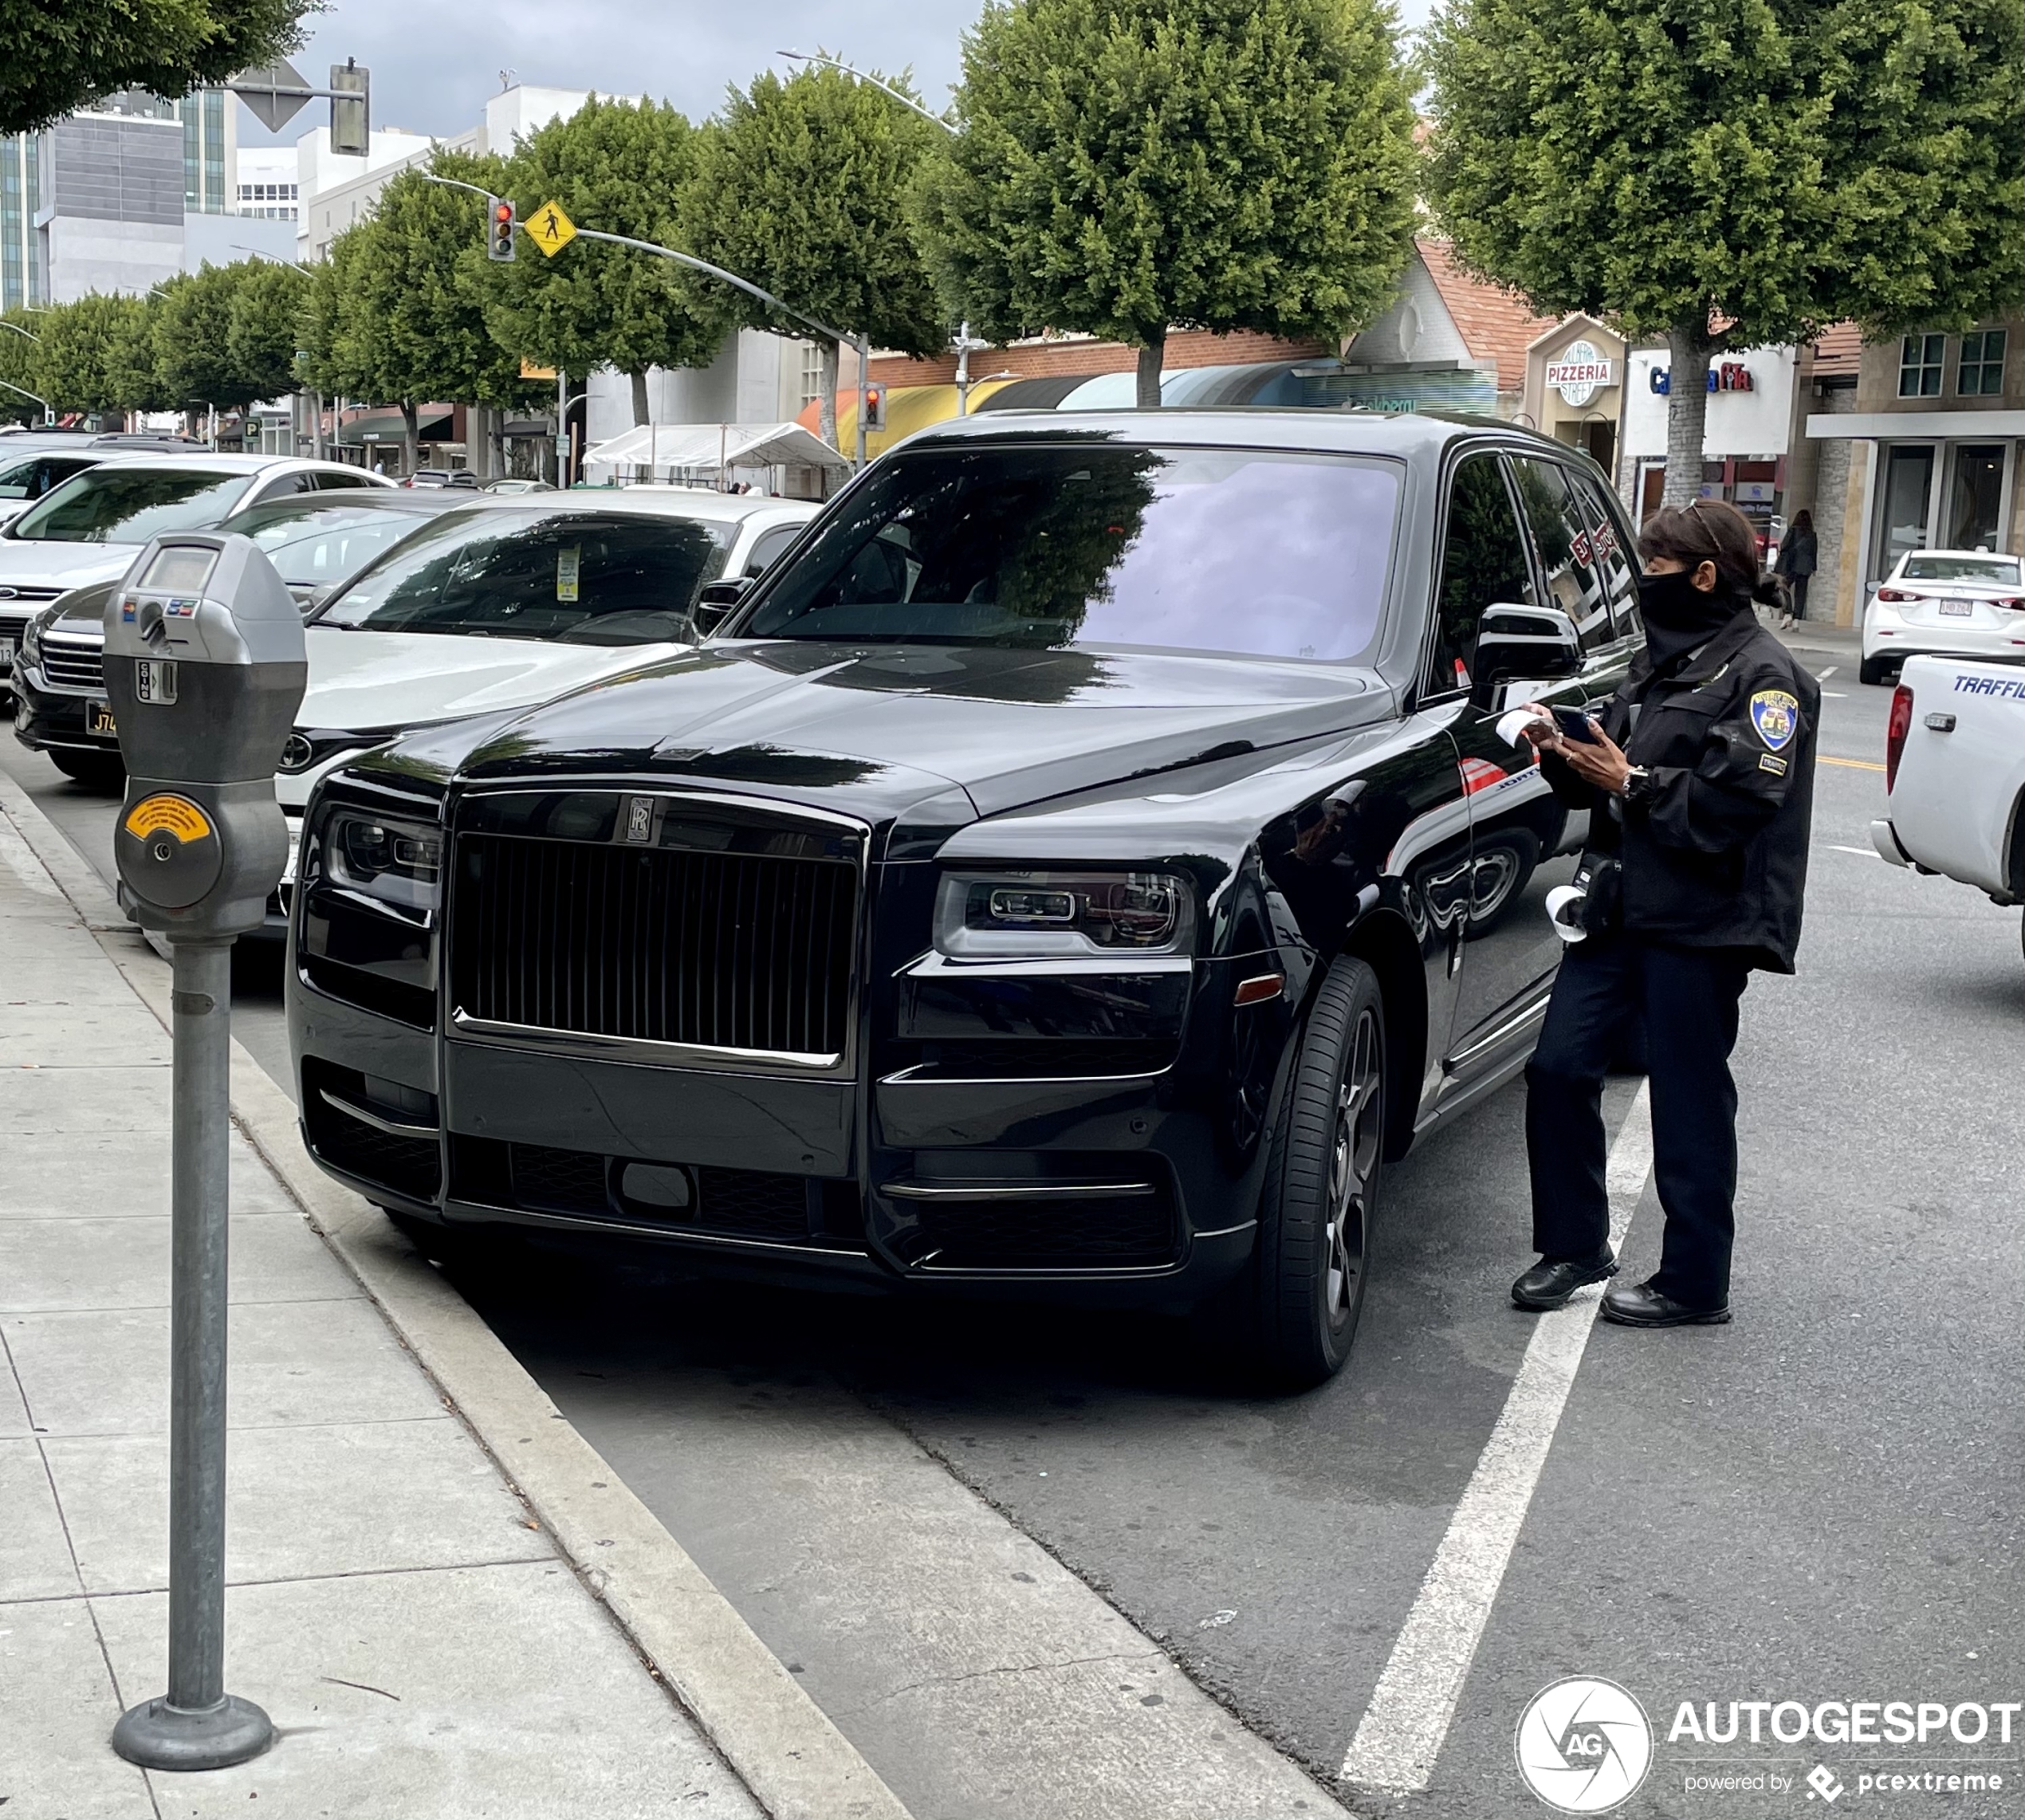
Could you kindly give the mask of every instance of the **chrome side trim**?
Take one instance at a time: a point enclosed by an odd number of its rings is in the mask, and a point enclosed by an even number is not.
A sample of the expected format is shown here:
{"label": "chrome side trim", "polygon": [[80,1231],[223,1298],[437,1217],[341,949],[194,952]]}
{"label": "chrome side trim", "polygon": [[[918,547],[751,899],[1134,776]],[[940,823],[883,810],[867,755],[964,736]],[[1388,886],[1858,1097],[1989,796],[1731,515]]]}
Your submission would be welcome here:
{"label": "chrome side trim", "polygon": [[1523,1031],[1525,1026],[1543,1017],[1551,997],[1551,987],[1483,1036],[1443,1062],[1444,1072],[1451,1075],[1458,1072],[1477,1058],[1499,1048]]}
{"label": "chrome side trim", "polygon": [[733,1067],[797,1075],[839,1075],[847,1059],[843,1053],[810,1054],[714,1048],[494,1022],[475,1018],[454,1008],[450,1020],[457,1036],[497,1047],[554,1054],[564,1053],[635,1065],[659,1065],[718,1071]]}
{"label": "chrome side trim", "polygon": [[879,1079],[879,1086],[923,1087],[1113,1087],[1148,1084],[1162,1079],[1172,1068],[1149,1071],[1094,1075],[1012,1075],[961,1076],[923,1074],[923,1071],[939,1065],[933,1063],[914,1063]]}
{"label": "chrome side trim", "polygon": [[898,1199],[944,1203],[977,1203],[1040,1199],[1103,1199],[1146,1197],[1158,1193],[1154,1184],[1139,1182],[1096,1183],[1027,1183],[1009,1182],[948,1186],[902,1181],[887,1184],[883,1192]]}
{"label": "chrome side trim", "polygon": [[436,1142],[441,1136],[440,1128],[410,1124],[389,1119],[372,1112],[323,1088],[319,1090],[320,1098],[328,1106],[386,1134],[431,1142]]}

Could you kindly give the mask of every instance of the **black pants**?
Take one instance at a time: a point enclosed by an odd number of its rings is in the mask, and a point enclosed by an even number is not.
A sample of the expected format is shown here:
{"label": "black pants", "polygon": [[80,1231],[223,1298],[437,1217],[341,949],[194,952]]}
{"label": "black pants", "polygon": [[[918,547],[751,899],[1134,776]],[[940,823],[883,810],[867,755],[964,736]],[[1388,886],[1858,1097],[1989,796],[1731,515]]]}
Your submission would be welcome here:
{"label": "black pants", "polygon": [[1717,1307],[1727,1300],[1734,1227],[1736,1091],[1727,1063],[1738,1032],[1739,1000],[1749,977],[1744,960],[1731,950],[1665,947],[1618,935],[1591,938],[1570,948],[1558,976],[1539,1045],[1529,1067],[1527,1124],[1536,1248],[1545,1256],[1589,1258],[1606,1244],[1610,1221],[1606,1185],[1606,1134],[1600,1110],[1602,1079],[1627,1029],[1642,1010],[1646,1027],[1654,1169],[1665,1221],[1661,1265],[1653,1283],[1660,1291],[1692,1307]]}
{"label": "black pants", "polygon": [[1805,620],[1807,598],[1811,575],[1792,575],[1787,577],[1790,596],[1790,613],[1795,621]]}

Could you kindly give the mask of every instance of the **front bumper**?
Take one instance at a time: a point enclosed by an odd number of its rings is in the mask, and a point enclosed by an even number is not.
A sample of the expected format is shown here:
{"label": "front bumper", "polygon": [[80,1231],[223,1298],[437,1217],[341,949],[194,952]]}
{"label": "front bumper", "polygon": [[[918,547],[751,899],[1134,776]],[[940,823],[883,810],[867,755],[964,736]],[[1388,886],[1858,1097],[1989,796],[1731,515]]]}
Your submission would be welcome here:
{"label": "front bumper", "polygon": [[117,758],[120,750],[116,733],[93,730],[94,721],[111,721],[110,701],[104,692],[52,687],[41,669],[18,660],[13,668],[11,681],[16,702],[15,735],[25,745],[36,750],[57,748],[104,754]]}
{"label": "front bumper", "polygon": [[1885,658],[1895,661],[1920,655],[2015,661],[2025,654],[2025,615],[2009,615],[2010,623],[1993,627],[1911,623],[1888,607],[1873,603],[1864,620],[1862,645],[1862,656],[1867,660]]}
{"label": "front bumper", "polygon": [[[1284,1000],[1234,1008],[1235,984],[1276,965],[1271,955],[1181,962],[1178,971],[990,982],[985,1008],[1001,1032],[1028,1014],[1067,1036],[1057,1071],[1037,1044],[1017,1071],[977,1056],[992,1044],[957,1042],[938,1059],[918,1033],[961,1026],[965,991],[987,986],[981,977],[912,985],[888,968],[867,995],[864,1059],[849,1078],[808,1079],[726,1067],[663,1067],[446,1032],[441,992],[376,983],[352,964],[364,957],[316,906],[298,906],[287,968],[290,1029],[306,1145],[321,1166],[379,1205],[454,1228],[530,1228],[670,1248],[706,1268],[930,1292],[945,1288],[1173,1309],[1193,1305],[1243,1268],[1252,1248],[1270,1117],[1296,1016]],[[648,1170],[664,1189],[672,1174],[682,1207],[650,1205],[634,1189]],[[1078,1017],[1113,1033],[1108,1046],[1072,1033]]]}

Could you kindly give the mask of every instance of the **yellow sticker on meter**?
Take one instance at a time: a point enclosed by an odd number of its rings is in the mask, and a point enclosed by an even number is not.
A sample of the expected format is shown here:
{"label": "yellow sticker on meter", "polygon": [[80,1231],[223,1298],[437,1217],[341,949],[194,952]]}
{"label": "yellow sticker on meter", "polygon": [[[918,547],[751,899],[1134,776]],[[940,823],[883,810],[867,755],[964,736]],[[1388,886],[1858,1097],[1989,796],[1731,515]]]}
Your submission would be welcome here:
{"label": "yellow sticker on meter", "polygon": [[580,599],[580,546],[567,546],[558,548],[556,554],[556,599],[560,603],[576,603]]}
{"label": "yellow sticker on meter", "polygon": [[184,797],[169,794],[155,794],[143,800],[128,812],[123,824],[127,832],[143,841],[165,831],[185,844],[208,837],[214,832],[211,824],[198,805]]}

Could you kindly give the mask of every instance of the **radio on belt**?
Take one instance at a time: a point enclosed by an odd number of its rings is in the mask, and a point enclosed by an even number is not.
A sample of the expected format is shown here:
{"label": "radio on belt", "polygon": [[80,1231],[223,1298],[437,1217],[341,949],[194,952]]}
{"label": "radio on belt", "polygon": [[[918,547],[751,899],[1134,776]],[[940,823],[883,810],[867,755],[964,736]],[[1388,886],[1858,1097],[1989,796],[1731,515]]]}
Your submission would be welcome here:
{"label": "radio on belt", "polygon": [[121,906],[144,926],[171,935],[230,937],[258,927],[287,858],[286,827],[274,795],[273,773],[306,684],[306,649],[299,609],[265,556],[246,537],[191,532],[162,534],[145,547],[106,609],[105,676],[129,783],[115,842]]}

